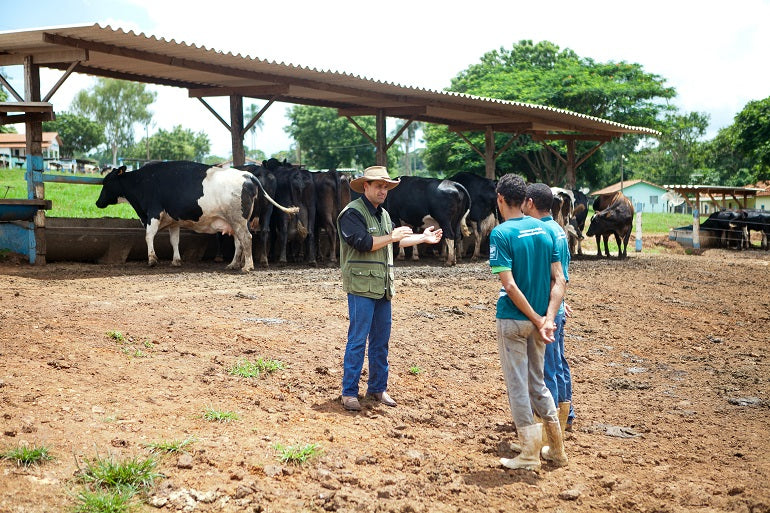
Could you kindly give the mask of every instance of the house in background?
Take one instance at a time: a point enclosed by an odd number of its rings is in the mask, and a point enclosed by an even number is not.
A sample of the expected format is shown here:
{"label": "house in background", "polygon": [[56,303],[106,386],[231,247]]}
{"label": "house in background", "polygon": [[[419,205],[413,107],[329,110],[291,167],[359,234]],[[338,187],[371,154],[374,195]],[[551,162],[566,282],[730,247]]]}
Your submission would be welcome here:
{"label": "house in background", "polygon": [[751,207],[759,210],[770,211],[770,180],[762,181],[753,184],[746,185],[745,187],[757,189],[761,190],[756,195],[754,202]]}
{"label": "house in background", "polygon": [[[634,179],[617,183],[596,191],[589,193],[588,196],[597,196],[607,194],[613,194],[622,190],[623,194],[629,198],[637,211],[648,213],[664,213],[673,211],[674,205],[662,196],[668,192],[666,188],[644,180]],[[641,203],[641,210],[637,207]]]}
{"label": "house in background", "polygon": [[[11,168],[25,168],[26,164],[26,135],[23,133],[0,133],[0,167]],[[47,170],[61,170],[60,153],[62,142],[57,132],[43,132],[42,137],[42,150],[44,162]]]}

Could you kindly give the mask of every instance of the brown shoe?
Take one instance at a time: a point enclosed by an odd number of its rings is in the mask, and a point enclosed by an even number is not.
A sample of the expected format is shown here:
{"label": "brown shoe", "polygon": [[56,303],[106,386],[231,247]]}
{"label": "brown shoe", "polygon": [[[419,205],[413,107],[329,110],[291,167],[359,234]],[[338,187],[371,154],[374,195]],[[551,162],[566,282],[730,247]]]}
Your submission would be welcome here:
{"label": "brown shoe", "polygon": [[342,396],[341,401],[344,409],[350,411],[361,411],[362,409],[357,397],[351,396]]}
{"label": "brown shoe", "polygon": [[367,396],[387,406],[394,407],[398,404],[385,392],[380,392],[378,393],[367,393]]}

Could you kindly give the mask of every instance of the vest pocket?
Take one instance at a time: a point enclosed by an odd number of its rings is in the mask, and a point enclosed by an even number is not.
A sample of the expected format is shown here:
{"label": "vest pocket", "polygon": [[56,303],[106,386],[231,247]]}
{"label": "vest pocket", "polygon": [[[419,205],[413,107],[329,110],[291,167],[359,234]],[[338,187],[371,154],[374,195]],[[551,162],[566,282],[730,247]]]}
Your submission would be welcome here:
{"label": "vest pocket", "polygon": [[385,294],[385,271],[380,269],[371,269],[363,267],[352,267],[351,271],[350,292],[354,294],[361,294],[372,293],[380,295]]}

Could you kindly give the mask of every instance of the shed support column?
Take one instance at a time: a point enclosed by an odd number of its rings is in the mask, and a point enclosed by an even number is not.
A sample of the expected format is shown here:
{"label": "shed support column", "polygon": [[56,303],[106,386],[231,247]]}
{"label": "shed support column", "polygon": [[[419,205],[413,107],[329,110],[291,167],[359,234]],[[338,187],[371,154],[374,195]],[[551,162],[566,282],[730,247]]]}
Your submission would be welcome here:
{"label": "shed support column", "polygon": [[495,134],[493,128],[488,125],[485,130],[485,177],[488,179],[494,180],[496,171],[495,164],[496,159],[495,154]]}
{"label": "shed support column", "polygon": [[[26,177],[28,188],[28,199],[45,199],[45,193],[43,179],[44,162],[42,152],[42,122],[40,118],[27,115],[25,123],[26,139]],[[45,222],[45,210],[39,209],[35,214],[33,223],[31,223],[28,247],[28,257],[31,264],[46,265]],[[25,100],[29,102],[40,102],[40,75],[39,66],[34,63],[31,56],[26,56],[24,62]]]}
{"label": "shed support column", "polygon": [[387,158],[387,145],[386,122],[386,117],[384,109],[378,109],[376,116],[376,164],[380,166],[387,166],[388,159]]}
{"label": "shed support column", "polygon": [[567,140],[567,157],[565,179],[565,184],[568,189],[574,189],[576,182],[576,143],[574,139]]}
{"label": "shed support column", "polygon": [[245,155],[243,143],[243,97],[239,95],[230,95],[230,117],[231,119],[230,126],[232,146],[232,152],[233,166],[245,165]]}

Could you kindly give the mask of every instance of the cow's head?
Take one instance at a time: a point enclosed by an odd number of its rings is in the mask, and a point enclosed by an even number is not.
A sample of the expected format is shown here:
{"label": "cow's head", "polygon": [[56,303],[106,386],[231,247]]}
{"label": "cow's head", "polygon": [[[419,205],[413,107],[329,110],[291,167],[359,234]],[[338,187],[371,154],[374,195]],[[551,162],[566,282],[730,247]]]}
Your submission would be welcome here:
{"label": "cow's head", "polygon": [[122,166],[119,168],[114,169],[105,176],[103,180],[103,185],[99,197],[96,202],[96,206],[99,208],[103,208],[118,203],[124,195],[123,189],[119,182],[122,176],[126,171],[126,166]]}

